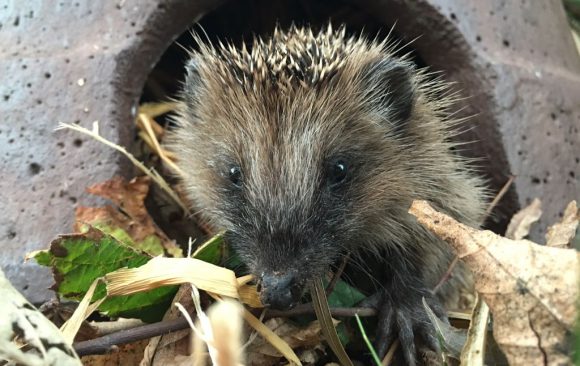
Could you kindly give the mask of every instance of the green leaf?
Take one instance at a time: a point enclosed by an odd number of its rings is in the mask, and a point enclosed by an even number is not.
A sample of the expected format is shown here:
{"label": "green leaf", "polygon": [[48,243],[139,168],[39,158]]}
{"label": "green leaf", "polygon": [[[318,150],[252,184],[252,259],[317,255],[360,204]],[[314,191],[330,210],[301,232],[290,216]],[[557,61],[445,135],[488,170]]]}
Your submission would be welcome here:
{"label": "green leaf", "polygon": [[51,255],[48,250],[43,250],[35,253],[34,257],[38,264],[41,265],[46,266],[50,266],[52,256]]}
{"label": "green leaf", "polygon": [[[55,281],[54,289],[63,297],[75,300],[81,300],[92,282],[108,273],[124,267],[132,268],[141,266],[150,260],[150,256],[143,252],[138,251],[124,244],[113,236],[109,235],[98,229],[91,227],[86,233],[65,235],[60,236],[52,242],[48,251],[37,252],[35,258],[39,264],[52,267]],[[111,317],[135,317],[149,322],[160,320],[165,312],[177,290],[177,286],[170,286],[132,295],[113,297],[104,301],[98,309]],[[92,301],[105,297],[106,293],[104,284],[99,284]]]}
{"label": "green leaf", "polygon": [[338,280],[336,284],[332,293],[328,297],[328,302],[331,307],[351,307],[363,300],[366,296],[359,291],[355,288],[349,285],[343,280]]}
{"label": "green leaf", "polygon": [[[342,280],[338,280],[332,292],[328,297],[328,302],[331,307],[351,307],[363,300],[366,296],[359,291]],[[345,321],[342,321],[336,328],[338,336],[342,344],[345,346],[351,341],[351,333],[346,325]]]}
{"label": "green leaf", "polygon": [[81,226],[81,232],[85,233],[92,227],[96,228],[105,233],[113,237],[128,247],[134,248],[154,256],[163,255],[164,251],[163,243],[159,237],[155,235],[149,235],[139,242],[135,241],[131,237],[126,231],[119,227],[113,226],[103,222],[96,221],[89,224],[85,224]]}
{"label": "green leaf", "polygon": [[221,261],[224,242],[223,233],[218,233],[209,239],[203,244],[194,253],[193,257],[197,259],[210,263],[218,265]]}

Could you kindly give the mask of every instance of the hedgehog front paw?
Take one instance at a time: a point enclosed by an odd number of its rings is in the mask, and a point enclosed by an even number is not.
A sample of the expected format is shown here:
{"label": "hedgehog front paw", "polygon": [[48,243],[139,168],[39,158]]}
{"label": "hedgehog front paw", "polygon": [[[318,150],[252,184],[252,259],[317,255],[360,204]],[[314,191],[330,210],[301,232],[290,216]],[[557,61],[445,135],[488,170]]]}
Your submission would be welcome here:
{"label": "hedgehog front paw", "polygon": [[430,320],[422,303],[422,296],[426,297],[427,302],[436,315],[447,322],[446,313],[438,301],[431,296],[425,296],[428,292],[422,291],[412,294],[406,293],[402,296],[395,298],[386,291],[381,291],[378,297],[374,299],[375,304],[369,304],[378,310],[378,323],[375,343],[376,351],[382,359],[394,341],[398,338],[400,343],[399,347],[407,365],[413,366],[417,365],[417,350],[416,343],[435,352],[439,353],[439,345],[435,329]]}

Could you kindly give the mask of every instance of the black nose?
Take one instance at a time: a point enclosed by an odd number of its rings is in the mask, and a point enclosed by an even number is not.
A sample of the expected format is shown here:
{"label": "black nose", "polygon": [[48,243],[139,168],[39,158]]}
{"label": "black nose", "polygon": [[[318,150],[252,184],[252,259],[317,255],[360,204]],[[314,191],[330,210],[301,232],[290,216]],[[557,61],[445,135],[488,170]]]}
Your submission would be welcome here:
{"label": "black nose", "polygon": [[301,296],[302,292],[294,274],[292,273],[281,273],[276,272],[264,274],[261,279],[261,299],[263,304],[272,308],[280,310],[286,310],[292,308],[297,303]]}

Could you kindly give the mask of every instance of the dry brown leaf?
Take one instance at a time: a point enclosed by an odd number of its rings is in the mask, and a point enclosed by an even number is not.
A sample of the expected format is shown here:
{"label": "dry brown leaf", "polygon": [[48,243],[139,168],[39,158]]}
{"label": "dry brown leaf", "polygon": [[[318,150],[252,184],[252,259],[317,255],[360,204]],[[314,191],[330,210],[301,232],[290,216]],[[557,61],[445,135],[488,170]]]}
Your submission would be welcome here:
{"label": "dry brown leaf", "polygon": [[[237,279],[231,270],[192,258],[173,258],[155,257],[141,267],[128,269],[124,268],[108,274],[104,277],[107,284],[107,292],[109,296],[126,295],[166,285],[189,283],[208,292],[213,298],[220,298],[217,295],[240,299],[239,293],[240,283],[246,283],[247,277]],[[290,361],[301,366],[300,361],[292,349],[281,339],[273,333],[248,311],[244,310],[243,317],[257,332],[265,338]],[[254,293],[254,298],[253,302],[258,301],[258,294]]]}
{"label": "dry brown leaf", "polygon": [[528,235],[532,224],[539,220],[542,214],[541,207],[541,201],[536,197],[531,204],[521,210],[513,216],[507,228],[505,236],[511,239],[518,240],[522,239]]}
{"label": "dry brown leaf", "polygon": [[461,352],[460,359],[462,365],[479,366],[483,366],[485,362],[486,338],[488,330],[489,314],[489,307],[478,295],[472,314],[472,319],[469,327],[466,341]]}
{"label": "dry brown leaf", "polygon": [[[283,318],[274,318],[265,322],[265,325],[286,342],[293,349],[301,348],[304,350],[300,354],[300,360],[306,363],[313,357],[312,352],[303,352],[307,350],[317,350],[322,349],[320,323],[316,321],[311,322],[307,327],[300,327]],[[258,338],[247,347],[247,365],[266,366],[277,365],[282,357],[281,353],[276,350],[270,343],[261,338]]]}
{"label": "dry brown leaf", "polygon": [[561,221],[550,227],[546,235],[546,245],[553,247],[568,248],[572,239],[575,237],[580,218],[580,210],[578,209],[576,201],[571,201],[568,205],[565,210]]}
{"label": "dry brown leaf", "polygon": [[263,323],[251,313],[246,309],[244,310],[243,316],[247,323],[271,345],[292,364],[295,364],[301,366],[302,364],[300,360],[296,354],[293,349],[288,343],[275,333],[271,330]]}
{"label": "dry brown leaf", "polygon": [[135,243],[142,243],[152,236],[158,237],[164,249],[173,256],[181,256],[181,249],[159,229],[147,211],[144,203],[148,193],[151,179],[145,175],[126,182],[122,177],[115,177],[107,181],[88,187],[87,192],[110,200],[116,207],[111,206],[97,207],[85,207],[81,206],[76,209],[75,231],[81,231],[83,224],[104,224],[114,228],[119,228],[125,231]]}
{"label": "dry brown leaf", "polygon": [[240,301],[245,304],[253,308],[262,308],[264,307],[260,299],[257,295],[258,291],[256,285],[246,285],[248,284],[238,287],[238,292]]}
{"label": "dry brown leaf", "polygon": [[481,231],[465,226],[448,216],[436,211],[425,201],[414,201],[409,212],[415,216],[421,224],[440,237],[448,242],[473,272],[476,288],[490,308],[494,318],[494,337],[512,365],[555,364],[567,364],[571,362],[564,346],[569,341],[567,337],[571,334],[576,317],[575,303],[578,295],[578,253],[574,250],[542,246],[527,240],[511,240],[497,235],[489,231]]}
{"label": "dry brown leaf", "polygon": [[[292,347],[264,324],[261,320],[255,317],[251,312],[244,308],[243,317],[250,327],[254,330],[275,348],[292,365],[296,364],[300,366],[302,365],[300,360],[295,353]],[[208,294],[216,300],[221,300],[222,298],[215,294],[208,292]],[[238,283],[244,283],[244,277],[241,277],[238,281]],[[198,319],[202,319],[198,317]]]}
{"label": "dry brown leaf", "polygon": [[148,340],[144,340],[116,346],[116,352],[114,352],[102,355],[88,355],[81,358],[83,366],[117,366],[138,365],[143,356],[144,348],[146,347]]}
{"label": "dry brown leaf", "polygon": [[[159,365],[179,365],[182,361],[191,363],[190,350],[190,328],[151,338],[144,351],[140,366]],[[190,313],[194,313],[194,307],[191,301],[191,284],[182,284],[173,299],[171,303],[180,303]],[[164,316],[163,320],[175,319],[180,316],[180,312],[176,307],[172,306]]]}
{"label": "dry brown leaf", "polygon": [[126,156],[137,168],[156,182],[162,190],[166,193],[182,208],[184,212],[188,213],[190,211],[180,198],[161,175],[154,169],[147,166],[137,159],[123,147],[112,142],[102,137],[99,133],[98,121],[94,122],[92,131],[77,124],[69,124],[60,122],[55,130],[69,129],[86,135],[112,148]]}

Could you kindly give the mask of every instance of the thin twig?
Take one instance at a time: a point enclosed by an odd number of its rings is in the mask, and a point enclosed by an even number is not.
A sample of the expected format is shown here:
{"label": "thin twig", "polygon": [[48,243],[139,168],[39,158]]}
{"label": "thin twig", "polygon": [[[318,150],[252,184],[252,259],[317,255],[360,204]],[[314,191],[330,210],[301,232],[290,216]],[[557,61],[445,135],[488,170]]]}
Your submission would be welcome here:
{"label": "thin twig", "polygon": [[[331,307],[330,310],[333,317],[354,317],[356,313],[361,317],[375,316],[377,313],[376,309],[372,308],[364,307]],[[266,314],[265,318],[267,319],[279,317],[291,317],[305,315],[310,314],[314,314],[314,309],[312,303],[305,304],[301,304],[292,309],[283,311],[277,310],[269,310]]]}
{"label": "thin twig", "polygon": [[102,354],[110,352],[116,348],[116,346],[133,342],[145,339],[188,328],[189,324],[185,318],[178,318],[133,328],[114,333],[101,337],[73,344],[73,347],[79,356],[94,354]]}
{"label": "thin twig", "polygon": [[395,352],[397,349],[399,345],[399,339],[397,338],[393,343],[385,356],[382,361],[382,366],[389,366],[394,357]]}
{"label": "thin twig", "polygon": [[444,283],[451,277],[452,272],[457,264],[459,260],[459,256],[456,255],[452,261],[449,265],[448,268],[441,278],[440,280],[433,289],[431,293],[436,294]]}
{"label": "thin twig", "polygon": [[[103,354],[114,350],[116,346],[154,337],[173,332],[189,328],[188,320],[182,317],[177,319],[165,320],[157,323],[149,324],[123,330],[101,337],[73,344],[74,349],[80,356],[92,354]],[[374,308],[360,307],[335,307],[329,309],[333,317],[353,317],[357,315],[360,317],[369,317],[376,316],[377,312]],[[276,317],[290,317],[304,315],[311,315],[315,313],[312,303],[308,303],[299,305],[293,309],[285,311],[271,310],[267,311],[265,317],[260,319],[268,319]],[[397,340],[391,347],[384,360],[392,353],[394,352],[393,347],[397,347],[398,343]]]}
{"label": "thin twig", "polygon": [[515,176],[512,175],[497,194],[489,205],[487,209],[486,210],[486,214],[485,218],[487,218],[491,213],[495,207],[499,202],[505,195],[513,183]]}
{"label": "thin twig", "polygon": [[350,258],[350,252],[344,256],[344,257],[339,267],[335,272],[330,282],[326,288],[326,295],[329,296],[333,291],[337,283],[345,269],[348,262]]}
{"label": "thin twig", "polygon": [[[168,320],[124,330],[101,337],[73,344],[74,349],[80,356],[92,354],[103,354],[114,350],[116,346],[141,340],[189,328],[188,320],[182,317],[175,319]],[[331,308],[331,314],[335,317],[353,317],[356,313],[361,317],[376,316],[376,310],[371,308],[350,308],[338,307],[336,308]],[[314,314],[314,309],[312,304],[304,304],[288,311],[269,311],[265,318],[280,317],[285,317],[309,314]]]}
{"label": "thin twig", "polygon": [[91,137],[97,141],[102,143],[120,152],[128,158],[133,164],[154,181],[186,212],[189,211],[181,200],[159,173],[152,168],[150,169],[137,159],[123,147],[112,142],[106,139],[99,134],[97,128],[93,131],[75,124],[69,124],[60,122],[56,130],[65,129],[70,129],[82,133]]}

